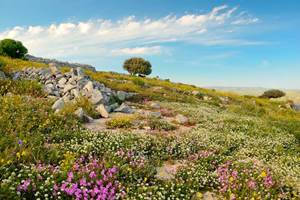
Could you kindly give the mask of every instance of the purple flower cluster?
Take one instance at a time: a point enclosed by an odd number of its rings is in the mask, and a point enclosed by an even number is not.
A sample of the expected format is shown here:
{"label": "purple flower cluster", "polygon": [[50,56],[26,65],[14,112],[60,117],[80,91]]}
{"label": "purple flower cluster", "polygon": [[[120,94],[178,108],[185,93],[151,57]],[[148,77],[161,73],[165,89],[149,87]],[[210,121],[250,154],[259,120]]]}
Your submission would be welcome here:
{"label": "purple flower cluster", "polygon": [[231,163],[229,162],[226,163],[218,168],[217,170],[218,178],[221,188],[220,191],[221,192],[223,193],[228,191],[229,190],[233,190],[237,188],[238,172],[235,170],[231,170],[229,167]]}
{"label": "purple flower cluster", "polygon": [[23,180],[19,186],[17,187],[17,191],[21,191],[25,192],[28,191],[28,187],[29,187],[31,183],[31,179],[25,179],[27,180]]}
{"label": "purple flower cluster", "polygon": [[116,199],[116,194],[119,193],[122,195],[126,195],[122,188],[120,184],[117,180],[117,176],[118,169],[115,167],[109,168],[105,168],[103,164],[96,159],[92,159],[86,160],[82,157],[74,163],[72,170],[68,172],[67,178],[60,184],[54,184],[54,195],[58,195],[59,190],[65,195],[71,197],[75,199],[87,199],[104,200],[108,199],[111,200]]}

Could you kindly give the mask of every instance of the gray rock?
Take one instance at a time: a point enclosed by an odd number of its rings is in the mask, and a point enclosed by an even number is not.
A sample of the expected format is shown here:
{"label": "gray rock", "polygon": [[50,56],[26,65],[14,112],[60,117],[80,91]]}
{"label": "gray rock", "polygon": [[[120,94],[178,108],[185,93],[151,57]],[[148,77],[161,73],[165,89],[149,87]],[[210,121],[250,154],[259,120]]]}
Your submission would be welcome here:
{"label": "gray rock", "polygon": [[134,110],[127,105],[128,104],[122,103],[121,106],[120,106],[116,109],[113,111],[115,112],[130,113],[134,113]]}
{"label": "gray rock", "polygon": [[108,106],[107,105],[107,110],[108,112],[112,112],[119,107],[119,104],[117,103],[113,103],[115,104],[112,104]]}
{"label": "gray rock", "polygon": [[83,88],[85,90],[89,92],[93,91],[94,88],[93,83],[92,81],[88,81]]}
{"label": "gray rock", "polygon": [[64,86],[64,88],[63,92],[66,93],[75,88],[76,88],[76,85],[68,84]]}
{"label": "gray rock", "polygon": [[77,109],[74,113],[81,121],[86,122],[92,122],[93,120],[93,118],[92,118],[86,114],[84,110],[83,111],[83,107],[82,109],[81,107]]}
{"label": "gray rock", "polygon": [[117,91],[117,97],[120,101],[124,101],[126,98],[126,92],[122,91]]}
{"label": "gray rock", "polygon": [[150,107],[156,109],[160,109],[161,108],[160,104],[156,102],[152,102],[150,105]]}
{"label": "gray rock", "polygon": [[[14,72],[13,79],[13,80],[17,80],[20,79],[21,75],[21,73],[20,72],[16,72],[15,74]],[[1,73],[1,72],[0,71],[0,73]],[[0,76],[1,76],[1,75],[0,74]]]}
{"label": "gray rock", "polygon": [[71,94],[76,98],[78,98],[80,96],[80,92],[79,89],[76,88],[71,90]]}
{"label": "gray rock", "polygon": [[94,89],[92,92],[92,94],[90,98],[88,99],[92,102],[91,103],[95,105],[101,102],[103,99],[102,93],[98,90]]}
{"label": "gray rock", "polygon": [[73,71],[77,74],[74,75],[81,77],[83,77],[85,75],[82,69],[83,68],[78,67]]}
{"label": "gray rock", "polygon": [[196,91],[192,91],[192,94],[196,96],[197,95],[201,92],[194,90]]}
{"label": "gray rock", "polygon": [[64,87],[65,83],[66,85],[67,79],[66,78],[62,78],[58,81],[58,85],[61,87]]}
{"label": "gray rock", "polygon": [[4,72],[0,71],[0,81],[2,79],[6,79],[6,74],[5,76]]}
{"label": "gray rock", "polygon": [[100,117],[107,118],[109,117],[109,113],[108,112],[103,104],[101,104],[96,107],[96,111],[102,116]]}
{"label": "gray rock", "polygon": [[300,111],[300,104],[292,104],[291,107],[292,109],[298,112]]}
{"label": "gray rock", "polygon": [[52,109],[56,111],[59,110],[60,110],[64,107],[65,103],[65,102],[63,98],[58,99],[52,106]]}
{"label": "gray rock", "polygon": [[84,112],[83,107],[82,109],[81,107],[77,109],[74,113],[79,119],[83,121],[85,113]]}
{"label": "gray rock", "polygon": [[181,124],[185,124],[189,121],[188,118],[180,114],[179,114],[177,115],[176,115],[175,119],[177,123]]}

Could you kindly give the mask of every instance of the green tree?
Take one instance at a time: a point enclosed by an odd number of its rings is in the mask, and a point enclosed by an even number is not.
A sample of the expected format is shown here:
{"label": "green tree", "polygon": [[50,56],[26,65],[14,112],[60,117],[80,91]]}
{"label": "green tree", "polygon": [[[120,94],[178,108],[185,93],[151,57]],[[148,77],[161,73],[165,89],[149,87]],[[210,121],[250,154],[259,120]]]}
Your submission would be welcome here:
{"label": "green tree", "polygon": [[135,74],[142,75],[150,75],[152,71],[152,67],[150,62],[145,60],[146,59],[134,57],[126,60],[123,65],[123,68],[128,71],[131,75],[137,75]]}
{"label": "green tree", "polygon": [[22,42],[10,39],[4,39],[0,41],[0,55],[12,57],[10,58],[19,58],[23,59],[24,57],[28,52],[27,48],[24,46],[23,46]]}
{"label": "green tree", "polygon": [[283,91],[276,89],[270,89],[272,90],[268,90],[263,93],[260,97],[263,98],[278,98],[282,97],[286,95]]}

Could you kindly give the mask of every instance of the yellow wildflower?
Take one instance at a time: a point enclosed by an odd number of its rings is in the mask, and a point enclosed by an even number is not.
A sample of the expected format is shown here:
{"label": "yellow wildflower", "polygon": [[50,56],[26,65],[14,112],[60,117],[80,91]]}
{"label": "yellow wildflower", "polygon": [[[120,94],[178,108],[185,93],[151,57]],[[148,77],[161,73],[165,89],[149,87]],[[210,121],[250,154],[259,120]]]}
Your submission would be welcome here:
{"label": "yellow wildflower", "polygon": [[265,171],[262,171],[260,176],[262,177],[266,177],[267,175]]}
{"label": "yellow wildflower", "polygon": [[197,198],[202,198],[203,196],[204,195],[200,192],[197,192],[196,195]]}
{"label": "yellow wildflower", "polygon": [[27,154],[25,150],[24,149],[21,153],[21,156],[26,156],[26,154]]}
{"label": "yellow wildflower", "polygon": [[21,155],[19,151],[16,155],[18,159],[20,159]]}
{"label": "yellow wildflower", "polygon": [[231,176],[229,179],[230,182],[233,182],[234,180],[235,179]]}

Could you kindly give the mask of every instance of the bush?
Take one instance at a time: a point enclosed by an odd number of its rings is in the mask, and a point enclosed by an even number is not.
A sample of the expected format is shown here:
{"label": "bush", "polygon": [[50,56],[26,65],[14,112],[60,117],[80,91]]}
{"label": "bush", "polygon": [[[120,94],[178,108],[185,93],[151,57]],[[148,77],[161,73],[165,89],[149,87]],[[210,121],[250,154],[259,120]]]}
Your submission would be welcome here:
{"label": "bush", "polygon": [[123,116],[121,117],[120,117],[112,119],[111,120],[106,122],[106,124],[107,128],[112,129],[118,128],[122,128],[127,129],[133,127],[133,123],[132,122],[133,118],[131,117],[127,117]]}
{"label": "bush", "polygon": [[5,39],[0,41],[0,55],[7,56],[14,58],[21,58],[23,59],[28,52],[27,48],[23,46],[23,45],[20,41],[16,41],[11,39]]}
{"label": "bush", "polygon": [[152,71],[152,67],[149,61],[147,61],[142,58],[131,58],[129,59],[128,59],[124,62],[123,67],[126,70],[132,75],[137,75],[135,74],[142,75],[150,75]]}
{"label": "bush", "polygon": [[270,90],[266,91],[259,97],[264,98],[270,98],[268,99],[273,98],[278,98],[282,97],[286,95],[283,91],[275,89]]}
{"label": "bush", "polygon": [[2,69],[5,65],[5,64],[0,58],[0,70],[2,70]]}
{"label": "bush", "polygon": [[29,80],[19,80],[15,81],[7,79],[5,80],[0,80],[0,95],[4,95],[8,93],[16,94],[21,95],[28,95],[36,97],[42,97],[46,94],[44,94],[42,86],[37,81]]}
{"label": "bush", "polygon": [[177,127],[173,125],[166,121],[156,118],[153,117],[148,120],[148,123],[149,127],[153,130],[160,130],[169,131],[177,129],[175,128]]}
{"label": "bush", "polygon": [[134,84],[139,86],[144,87],[145,86],[145,82],[140,78],[136,77],[138,78],[134,78],[132,81]]}

